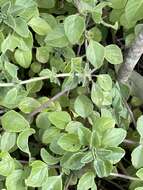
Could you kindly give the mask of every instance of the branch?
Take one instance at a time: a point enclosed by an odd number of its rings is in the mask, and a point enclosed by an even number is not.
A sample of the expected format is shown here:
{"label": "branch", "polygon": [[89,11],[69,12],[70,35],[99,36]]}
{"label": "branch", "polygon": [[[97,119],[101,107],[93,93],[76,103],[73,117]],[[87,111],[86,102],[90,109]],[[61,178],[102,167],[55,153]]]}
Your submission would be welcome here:
{"label": "branch", "polygon": [[111,172],[110,176],[118,177],[121,178],[133,181],[141,181],[139,178],[125,175],[124,174],[112,173]]}
{"label": "branch", "polygon": [[69,89],[65,89],[67,90],[64,90],[60,92],[46,102],[44,103],[34,111],[30,113],[30,118],[34,116],[38,113],[41,112],[46,108],[50,106],[52,102],[53,102],[63,95],[67,92],[69,91]]}
{"label": "branch", "polygon": [[140,58],[143,53],[143,32],[142,30],[136,38],[129,50],[126,56],[125,55],[125,60],[123,64],[121,66],[118,73],[118,81],[122,83],[126,83],[128,80],[131,74],[134,69]]}

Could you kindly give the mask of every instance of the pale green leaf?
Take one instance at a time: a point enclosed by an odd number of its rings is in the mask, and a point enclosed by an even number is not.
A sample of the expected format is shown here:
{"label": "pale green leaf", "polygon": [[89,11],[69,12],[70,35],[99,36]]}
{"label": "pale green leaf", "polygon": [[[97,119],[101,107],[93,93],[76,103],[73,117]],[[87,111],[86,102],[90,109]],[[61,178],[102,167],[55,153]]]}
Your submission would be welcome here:
{"label": "pale green leaf", "polygon": [[22,115],[17,112],[13,110],[9,111],[2,116],[1,119],[2,127],[8,132],[20,132],[25,130],[25,129],[30,127],[28,122]]}
{"label": "pale green leaf", "polygon": [[18,136],[17,141],[17,145],[20,150],[28,154],[29,154],[30,157],[31,155],[31,154],[29,150],[28,144],[28,140],[29,136],[30,136],[35,133],[35,130],[31,128],[27,129],[26,130],[21,132]]}
{"label": "pale green leaf", "polygon": [[32,165],[31,163],[32,170],[31,168],[31,172],[29,176],[25,181],[26,185],[28,186],[35,187],[39,187],[43,186],[47,179],[48,175],[48,168],[47,164],[46,164],[43,162],[39,160],[35,160],[37,161],[33,161]]}
{"label": "pale green leaf", "polygon": [[64,22],[64,25],[65,33],[69,41],[73,44],[79,43],[78,42],[81,37],[83,32],[84,32],[85,28],[85,22],[84,18],[78,15],[71,15],[67,17],[66,18]]}

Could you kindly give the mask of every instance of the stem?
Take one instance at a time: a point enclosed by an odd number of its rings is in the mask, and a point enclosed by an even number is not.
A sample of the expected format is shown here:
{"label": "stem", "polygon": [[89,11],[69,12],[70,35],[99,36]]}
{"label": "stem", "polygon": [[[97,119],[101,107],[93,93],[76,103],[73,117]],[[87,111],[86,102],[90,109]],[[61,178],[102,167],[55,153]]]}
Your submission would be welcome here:
{"label": "stem", "polygon": [[69,89],[65,89],[67,90],[64,90],[60,92],[46,102],[44,103],[34,111],[32,113],[31,111],[30,118],[34,116],[38,113],[41,112],[46,108],[50,106],[52,102],[53,102],[63,95],[67,92],[69,91]]}
{"label": "stem", "polygon": [[[19,83],[18,84],[21,85],[30,83],[39,81],[49,79],[49,76],[46,76],[42,77],[37,77],[22,81]],[[16,85],[17,83],[0,83],[0,87],[11,87]],[[60,74],[58,74],[54,77],[60,78],[61,77],[67,77],[71,75],[70,73],[64,73]]]}
{"label": "stem", "polygon": [[128,176],[123,174],[114,173],[110,173],[110,176],[112,176],[121,178],[134,181],[141,181],[139,178],[135,177]]}
{"label": "stem", "polygon": [[136,38],[134,42],[130,48],[125,58],[125,60],[123,64],[121,66],[118,73],[118,81],[124,83],[126,83],[128,80],[131,74],[134,69],[140,58],[143,53],[143,31],[141,31],[139,35]]}
{"label": "stem", "polygon": [[140,144],[138,142],[127,139],[126,140],[125,138],[123,142],[127,144],[132,144],[133,145]]}
{"label": "stem", "polygon": [[74,174],[70,174],[69,178],[66,180],[66,184],[65,185],[64,190],[68,190],[68,188],[72,179],[73,175]]}

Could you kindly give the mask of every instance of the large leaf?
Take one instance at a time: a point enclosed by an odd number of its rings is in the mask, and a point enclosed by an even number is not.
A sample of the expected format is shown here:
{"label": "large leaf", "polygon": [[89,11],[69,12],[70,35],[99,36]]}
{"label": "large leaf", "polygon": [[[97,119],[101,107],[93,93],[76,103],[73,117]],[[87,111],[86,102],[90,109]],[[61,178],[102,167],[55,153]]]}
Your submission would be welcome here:
{"label": "large leaf", "polygon": [[43,19],[39,17],[34,17],[29,21],[28,25],[29,23],[29,25],[37,34],[42,35],[46,35],[50,32],[51,32],[52,29],[51,28],[49,24]]}
{"label": "large leaf", "polygon": [[58,141],[58,143],[62,149],[63,149],[70,152],[75,152],[79,150],[81,146],[80,143],[78,136],[74,134],[64,134],[63,137],[62,135]]}
{"label": "large leaf", "polygon": [[97,69],[102,66],[104,58],[105,52],[104,47],[99,43],[95,41],[91,40],[89,43],[89,45],[86,50],[86,54],[87,58],[93,66]]}
{"label": "large leaf", "polygon": [[143,0],[133,1],[135,0],[128,0],[127,4],[125,8],[125,15],[127,19],[128,22],[130,23],[134,22],[135,23],[137,21],[142,19],[143,17],[143,11],[142,13],[143,5]]}
{"label": "large leaf", "polygon": [[134,149],[131,155],[132,161],[132,163],[135,168],[139,168],[143,167],[143,158],[142,160],[143,154],[143,149],[142,145],[140,145]]}
{"label": "large leaf", "polygon": [[93,110],[93,105],[91,101],[88,97],[84,95],[81,95],[77,97],[74,103],[74,108],[77,114],[84,118],[88,117],[92,112]]}
{"label": "large leaf", "polygon": [[109,45],[105,47],[105,57],[109,63],[110,62],[112,64],[121,64],[123,62],[123,58],[121,50],[117,45]]}
{"label": "large leaf", "polygon": [[114,146],[112,147],[116,146],[115,147],[122,143],[126,136],[126,131],[124,129],[118,128],[111,128],[113,129],[109,129],[106,131],[105,132],[102,138],[102,144],[103,146],[108,147],[108,146],[110,147]]}
{"label": "large leaf", "polygon": [[12,110],[10,111],[9,111],[2,116],[1,120],[3,128],[8,132],[20,132],[25,130],[25,129],[30,127],[28,122],[27,121],[22,115],[17,112],[13,110]]}
{"label": "large leaf", "polygon": [[48,118],[50,122],[58,128],[60,129],[64,129],[69,122],[71,121],[71,117],[70,116],[67,112],[63,111],[59,111],[57,112],[53,112],[49,113]]}
{"label": "large leaf", "polygon": [[27,188],[25,187],[24,178],[24,171],[19,169],[18,170],[14,170],[6,179],[6,184],[7,190],[18,190],[16,189],[21,190],[26,190]]}
{"label": "large leaf", "polygon": [[4,132],[4,133],[1,138],[0,148],[2,151],[6,151],[7,152],[13,148],[16,143],[16,133],[14,133]]}
{"label": "large leaf", "polygon": [[48,178],[46,182],[42,187],[42,190],[52,190],[50,189],[57,190],[62,190],[62,180],[61,176],[52,176],[48,177]]}
{"label": "large leaf", "polygon": [[79,181],[77,186],[77,190],[87,190],[93,187],[91,186],[94,186],[95,182],[94,183],[95,174],[92,172],[86,172],[86,173],[82,175]]}
{"label": "large leaf", "polygon": [[31,165],[32,169],[30,174],[28,178],[25,181],[25,182],[27,186],[35,187],[39,187],[43,186],[47,179],[48,175],[48,168],[47,164],[46,164],[43,162],[39,160],[34,161]]}
{"label": "large leaf", "polygon": [[69,41],[73,44],[78,43],[79,40],[81,36],[85,29],[85,22],[84,18],[78,15],[71,15],[69,16],[65,19],[64,24],[65,33]]}
{"label": "large leaf", "polygon": [[31,155],[31,154],[29,150],[28,144],[28,140],[29,136],[30,136],[35,133],[35,130],[31,128],[27,129],[19,134],[19,135],[17,139],[17,145],[20,150],[28,154],[29,154],[30,157]]}
{"label": "large leaf", "polygon": [[29,50],[25,51],[18,49],[16,49],[14,56],[17,63],[19,65],[24,68],[28,68],[30,66],[32,59],[32,52]]}

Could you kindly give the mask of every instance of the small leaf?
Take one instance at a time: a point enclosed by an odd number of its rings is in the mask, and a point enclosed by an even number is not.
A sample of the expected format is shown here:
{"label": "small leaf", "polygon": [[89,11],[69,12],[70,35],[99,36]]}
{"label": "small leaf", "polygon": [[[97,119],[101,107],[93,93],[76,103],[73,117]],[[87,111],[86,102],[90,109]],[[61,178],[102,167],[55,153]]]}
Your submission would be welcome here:
{"label": "small leaf", "polygon": [[89,45],[86,50],[86,54],[87,58],[93,66],[97,69],[101,67],[103,63],[105,51],[103,46],[99,43],[95,41],[91,40],[89,43]]}
{"label": "small leaf", "polygon": [[96,106],[101,107],[103,103],[104,98],[104,94],[103,94],[102,90],[98,84],[94,83],[92,85],[91,94],[91,98],[93,102]]}
{"label": "small leaf", "polygon": [[110,91],[112,88],[112,80],[110,76],[111,75],[105,74],[100,74],[99,76],[98,74],[97,81],[98,83],[101,88],[106,91]]}
{"label": "small leaf", "polygon": [[62,149],[70,152],[75,152],[79,150],[81,146],[80,143],[80,142],[77,135],[73,134],[65,134],[63,135],[62,135],[58,141],[58,143]]}
{"label": "small leaf", "polygon": [[26,185],[28,186],[35,187],[39,187],[43,186],[47,179],[48,175],[48,168],[47,164],[46,164],[43,162],[39,160],[34,161],[31,165],[32,169],[30,175],[25,181]]}
{"label": "small leaf", "polygon": [[62,184],[62,180],[61,176],[52,176],[48,177],[48,178],[46,182],[42,187],[42,190],[52,190],[50,189],[57,190],[62,190],[63,188]]}
{"label": "small leaf", "polygon": [[109,63],[110,62],[112,64],[121,64],[123,62],[123,58],[121,50],[117,45],[109,45],[105,47],[105,57]]}
{"label": "small leaf", "polygon": [[41,104],[36,100],[33,98],[29,97],[25,97],[19,104],[18,107],[21,111],[25,113],[29,113],[33,111],[37,108],[40,107]]}
{"label": "small leaf", "polygon": [[46,35],[50,32],[51,32],[52,29],[51,28],[49,24],[43,19],[39,17],[34,17],[29,21],[28,25],[29,23],[29,25],[37,34],[42,35]]}
{"label": "small leaf", "polygon": [[48,33],[45,39],[46,44],[53,47],[58,47],[60,48],[68,46],[69,42],[65,34],[65,33],[64,29],[63,24],[60,24],[56,26],[52,31]]}
{"label": "small leaf", "polygon": [[136,174],[142,181],[143,179],[143,168],[142,168],[138,170]]}
{"label": "small leaf", "polygon": [[97,158],[94,162],[94,167],[96,172],[98,176],[98,177],[102,178],[103,177],[108,177],[110,174],[113,168],[112,164],[107,160],[105,161],[98,159],[97,161]]}
{"label": "small leaf", "polygon": [[27,129],[19,134],[19,135],[17,139],[17,145],[20,150],[28,154],[29,154],[30,157],[31,155],[31,154],[29,150],[28,144],[28,140],[29,136],[30,136],[35,133],[35,130],[31,128]]}
{"label": "small leaf", "polygon": [[1,160],[0,163],[0,175],[4,176],[8,176],[9,175],[14,171],[15,167],[13,158],[6,152],[1,152],[0,155]]}
{"label": "small leaf", "polygon": [[16,33],[25,38],[26,38],[30,35],[29,34],[28,26],[25,20],[19,17],[15,18],[16,27],[14,29]]}
{"label": "small leaf", "polygon": [[137,130],[141,137],[143,137],[143,116],[140,116],[137,121]]}
{"label": "small leaf", "polygon": [[47,112],[43,112],[39,114],[36,119],[36,125],[38,128],[47,129],[49,127],[50,127],[51,124],[48,118],[49,114]]}
{"label": "small leaf", "polygon": [[48,53],[49,48],[45,46],[37,48],[36,53],[36,57],[37,61],[42,62],[40,63],[44,63],[48,62],[49,58],[49,51]]}
{"label": "small leaf", "polygon": [[142,145],[140,145],[136,147],[133,151],[131,155],[132,165],[136,168],[138,169],[139,168],[143,167],[143,158],[142,160],[143,156],[143,149]]}
{"label": "small leaf", "polygon": [[74,103],[74,108],[77,114],[84,118],[88,117],[93,111],[93,105],[91,101],[88,97],[84,95],[81,95],[77,97]]}
{"label": "small leaf", "polygon": [[113,129],[109,129],[106,131],[105,132],[103,135],[102,140],[102,145],[106,147],[113,147],[111,146],[115,147],[122,143],[125,138],[127,133],[126,132],[124,129],[118,128],[111,128]]}
{"label": "small leaf", "polygon": [[79,180],[77,187],[77,190],[87,190],[91,188],[92,188],[92,186],[96,183],[94,182],[95,174],[92,172],[85,172],[87,173],[83,174]]}
{"label": "small leaf", "polygon": [[17,79],[17,73],[18,67],[15,65],[9,62],[5,62],[5,65],[4,65],[7,72],[8,72],[11,77]]}
{"label": "small leaf", "polygon": [[17,48],[14,55],[15,61],[16,59],[17,64],[24,68],[29,68],[30,65],[32,60],[32,52],[29,50],[25,51],[18,49]]}
{"label": "small leaf", "polygon": [[43,161],[49,165],[53,165],[58,163],[60,160],[60,158],[56,158],[53,156],[47,151],[45,150],[47,149],[42,148],[40,154]]}
{"label": "small leaf", "polygon": [[13,88],[9,90],[4,98],[4,100],[3,100],[5,105],[10,108],[14,106],[16,104],[17,100],[18,89],[17,88]]}
{"label": "small leaf", "polygon": [[19,169],[15,170],[6,178],[6,184],[7,190],[18,190],[16,189],[21,190],[26,190],[25,184],[24,181],[24,171]]}
{"label": "small leaf", "polygon": [[63,111],[59,111],[57,112],[53,112],[49,113],[48,118],[50,122],[58,128],[60,129],[64,129],[69,122],[71,121],[71,117],[70,116],[67,112]]}
{"label": "small leaf", "polygon": [[85,22],[84,18],[78,15],[71,15],[67,17],[66,18],[64,22],[64,25],[65,33],[69,41],[73,44],[78,43],[78,42],[81,37],[83,32],[84,32],[85,28]]}
{"label": "small leaf", "polygon": [[96,119],[93,125],[93,129],[96,130],[97,130],[102,133],[109,129],[110,129],[114,128],[115,124],[115,120],[113,118],[109,117],[100,117]]}
{"label": "small leaf", "polygon": [[2,116],[1,118],[1,122],[4,129],[8,132],[20,132],[25,130],[25,129],[30,127],[28,122],[27,121],[22,115],[17,112],[13,110],[9,111]]}
{"label": "small leaf", "polygon": [[0,147],[1,150],[7,152],[13,148],[16,143],[16,133],[14,133],[4,132],[1,138]]}

